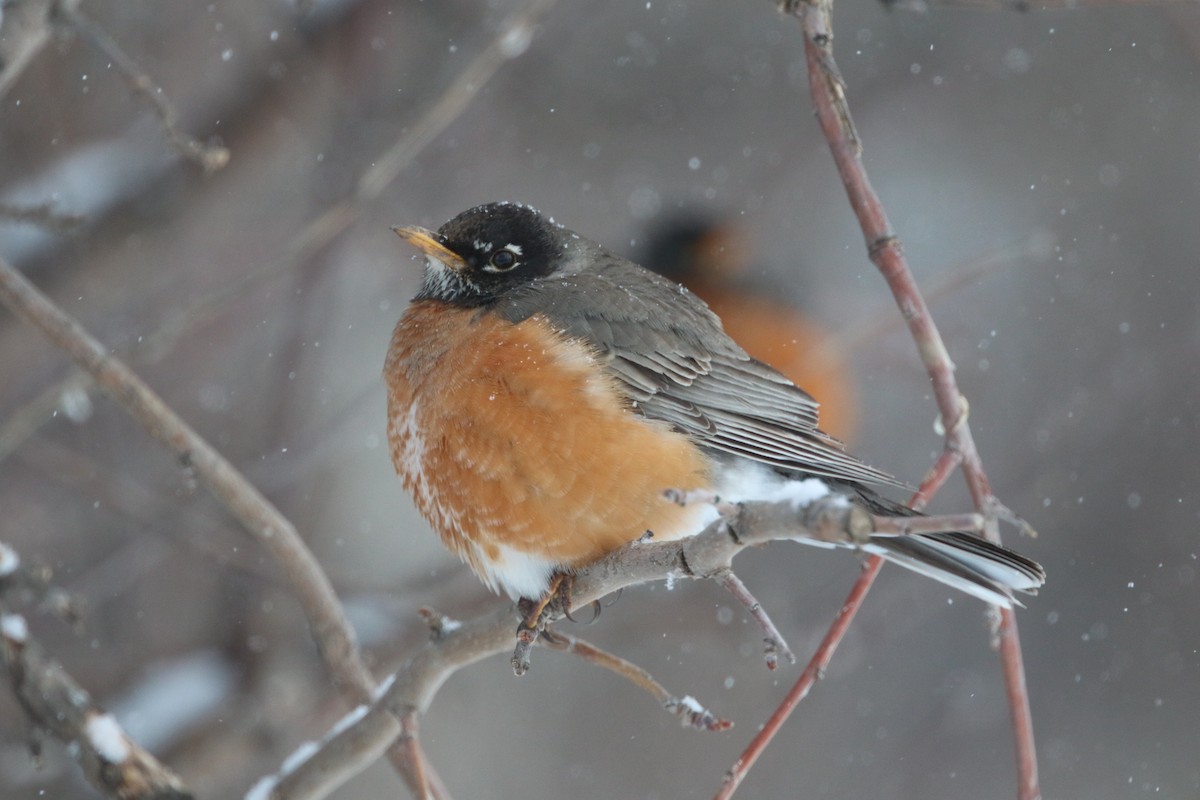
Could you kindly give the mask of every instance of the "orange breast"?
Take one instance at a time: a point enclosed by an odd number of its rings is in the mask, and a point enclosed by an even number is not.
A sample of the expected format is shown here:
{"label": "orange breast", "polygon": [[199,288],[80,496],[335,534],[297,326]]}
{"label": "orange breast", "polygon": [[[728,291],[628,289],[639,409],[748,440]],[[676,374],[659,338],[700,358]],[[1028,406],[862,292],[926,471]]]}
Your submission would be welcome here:
{"label": "orange breast", "polygon": [[464,558],[486,583],[515,595],[533,596],[527,561],[544,562],[553,568],[580,566],[652,530],[659,539],[692,533],[698,512],[664,500],[663,489],[706,489],[710,484],[706,459],[686,438],[664,425],[638,418],[586,346],[555,333],[544,319],[535,317],[515,325],[488,313],[426,300],[412,303],[395,329],[384,370],[388,391],[389,437],[393,461],[416,505],[449,548]]}

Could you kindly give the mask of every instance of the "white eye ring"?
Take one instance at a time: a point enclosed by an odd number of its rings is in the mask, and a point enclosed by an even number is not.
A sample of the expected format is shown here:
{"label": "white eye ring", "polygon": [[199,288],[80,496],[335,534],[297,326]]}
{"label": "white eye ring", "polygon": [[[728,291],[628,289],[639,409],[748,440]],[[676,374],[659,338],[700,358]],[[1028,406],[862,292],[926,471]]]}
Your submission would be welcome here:
{"label": "white eye ring", "polygon": [[516,254],[511,249],[505,248],[501,248],[492,253],[487,262],[483,267],[484,271],[496,273],[500,273],[509,271],[518,265],[519,261]]}

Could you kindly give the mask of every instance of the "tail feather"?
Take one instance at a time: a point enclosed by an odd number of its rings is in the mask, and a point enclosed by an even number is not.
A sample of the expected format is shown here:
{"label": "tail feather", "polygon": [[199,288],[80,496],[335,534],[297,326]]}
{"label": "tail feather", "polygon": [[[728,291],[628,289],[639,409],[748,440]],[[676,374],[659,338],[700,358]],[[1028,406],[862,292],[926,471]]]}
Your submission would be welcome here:
{"label": "tail feather", "polygon": [[[1026,557],[970,533],[951,532],[907,535],[874,533],[865,544],[830,541],[797,535],[796,540],[812,546],[831,548],[855,547],[880,557],[990,603],[1006,607],[1020,604],[1013,598],[1016,592],[1034,593],[1045,582],[1045,573],[1041,566]],[[877,515],[895,517],[921,516],[910,508],[880,495],[857,481],[832,479],[773,469],[761,463],[743,459],[735,459],[724,462],[717,494],[728,502],[777,501],[805,502],[831,491]]]}
{"label": "tail feather", "polygon": [[1014,591],[1032,594],[1044,583],[1045,573],[1039,565],[1011,551],[967,533],[919,534],[903,536],[872,536],[864,550],[990,603],[1006,607],[1021,605],[1013,596]]}
{"label": "tail feather", "polygon": [[[969,533],[953,532],[949,533],[898,535],[874,534],[863,549],[916,572],[991,603],[1005,607],[1021,604],[1014,598],[1014,592],[1035,594],[1045,581],[1045,571],[1039,564],[1015,552]],[[894,501],[884,498],[861,486],[852,486],[859,499],[874,513],[892,516],[916,516],[917,512]]]}

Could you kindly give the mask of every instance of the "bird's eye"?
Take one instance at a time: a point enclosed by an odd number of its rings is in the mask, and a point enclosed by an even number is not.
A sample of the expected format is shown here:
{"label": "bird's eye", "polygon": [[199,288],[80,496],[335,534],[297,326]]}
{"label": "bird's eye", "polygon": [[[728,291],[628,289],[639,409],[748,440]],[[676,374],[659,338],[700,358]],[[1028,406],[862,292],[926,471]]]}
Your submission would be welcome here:
{"label": "bird's eye", "polygon": [[510,270],[516,265],[517,261],[516,255],[510,249],[500,249],[493,253],[489,260],[489,271],[495,271],[500,272]]}

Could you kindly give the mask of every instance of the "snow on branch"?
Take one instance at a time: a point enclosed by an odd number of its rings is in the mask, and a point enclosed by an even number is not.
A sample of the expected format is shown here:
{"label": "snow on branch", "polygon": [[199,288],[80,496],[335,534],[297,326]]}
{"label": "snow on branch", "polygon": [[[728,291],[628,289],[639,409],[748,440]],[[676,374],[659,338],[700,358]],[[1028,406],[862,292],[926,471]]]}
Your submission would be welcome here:
{"label": "snow on branch", "polygon": [[49,592],[36,588],[45,583],[43,578],[22,565],[16,551],[0,542],[0,664],[17,700],[34,731],[52,736],[67,745],[79,763],[88,781],[105,796],[122,800],[186,800],[193,797],[179,777],[128,736],[115,719],[96,704],[91,696],[59,663],[49,656],[31,634],[25,616],[17,611],[17,605],[32,596],[48,596]]}
{"label": "snow on branch", "polygon": [[[442,685],[455,672],[485,658],[511,651],[521,612],[515,604],[507,604],[469,621],[452,620],[425,610],[433,636],[383,684],[376,699],[349,724],[336,726],[317,746],[306,746],[276,774],[262,780],[246,800],[313,800],[324,797],[371,764],[396,740],[415,736],[416,723],[429,708]],[[823,542],[856,542],[871,515],[836,496],[824,496],[802,505],[788,501],[739,505],[695,537],[669,542],[634,542],[585,567],[574,576],[572,608],[580,608],[624,588],[659,580],[710,579],[725,584],[735,557],[745,549],[780,540],[812,539]],[[548,648],[573,653],[613,670],[656,697],[663,706],[689,726],[705,730],[725,730],[731,725],[715,716],[690,695],[673,696],[640,667],[548,628]],[[764,635],[768,653],[781,646]]]}

